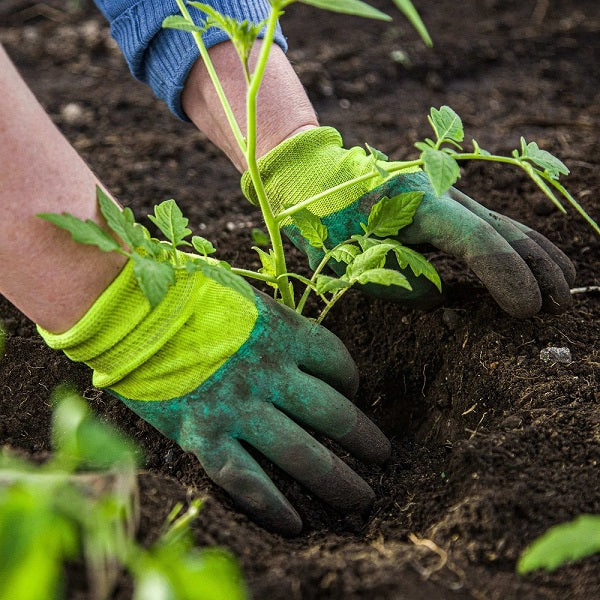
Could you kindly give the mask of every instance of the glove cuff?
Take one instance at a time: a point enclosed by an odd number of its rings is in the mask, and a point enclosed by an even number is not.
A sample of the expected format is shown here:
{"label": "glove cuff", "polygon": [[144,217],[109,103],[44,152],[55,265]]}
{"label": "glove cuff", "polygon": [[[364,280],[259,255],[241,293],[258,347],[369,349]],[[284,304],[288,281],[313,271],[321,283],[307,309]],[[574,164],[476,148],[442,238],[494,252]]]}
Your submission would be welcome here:
{"label": "glove cuff", "polygon": [[[347,150],[342,147],[342,137],[338,131],[330,127],[318,127],[301,132],[281,143],[258,161],[259,169],[265,188],[270,206],[275,214],[308,198],[372,170],[371,160],[362,148],[358,147]],[[383,181],[378,175],[339,191],[311,204],[310,210],[320,218],[345,208],[366,192]],[[245,171],[241,179],[242,192],[252,203],[257,204],[258,200],[249,172]]]}
{"label": "glove cuff", "polygon": [[64,333],[54,334],[38,327],[38,331],[51,348],[63,350],[71,360],[85,363],[94,370],[93,383],[96,387],[109,387],[130,399],[163,400],[187,393],[198,386],[236,352],[247,339],[254,326],[257,316],[256,305],[230,288],[221,285],[199,272],[191,274],[184,270],[177,270],[175,284],[170,287],[165,297],[155,308],[151,307],[138,285],[133,270],[133,262],[129,261],[118,276],[96,301],[78,323]]}

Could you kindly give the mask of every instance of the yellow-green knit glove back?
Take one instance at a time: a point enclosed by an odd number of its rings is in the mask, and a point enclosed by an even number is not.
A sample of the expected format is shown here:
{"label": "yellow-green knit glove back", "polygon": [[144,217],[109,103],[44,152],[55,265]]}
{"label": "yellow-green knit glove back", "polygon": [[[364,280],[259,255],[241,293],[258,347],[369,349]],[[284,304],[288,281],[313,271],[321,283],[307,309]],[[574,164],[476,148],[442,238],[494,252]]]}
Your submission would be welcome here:
{"label": "yellow-green knit glove back", "polygon": [[66,332],[57,335],[37,328],[50,347],[63,350],[71,360],[87,363],[94,371],[93,382],[96,387],[110,388],[131,400],[165,400],[188,393],[216,372],[247,340],[258,316],[255,304],[230,288],[221,285],[199,272],[190,274],[183,270],[177,272],[176,281],[160,304],[153,309],[138,286],[133,271],[133,265],[130,261],[113,282],[97,300],[82,319]]}

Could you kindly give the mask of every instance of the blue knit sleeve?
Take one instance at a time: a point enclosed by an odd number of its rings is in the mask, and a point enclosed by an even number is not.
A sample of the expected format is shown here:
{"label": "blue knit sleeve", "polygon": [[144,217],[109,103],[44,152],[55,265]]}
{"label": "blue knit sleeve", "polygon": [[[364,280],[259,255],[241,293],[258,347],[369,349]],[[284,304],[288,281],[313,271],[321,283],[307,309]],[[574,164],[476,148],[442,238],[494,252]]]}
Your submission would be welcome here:
{"label": "blue knit sleeve", "polygon": [[[188,73],[200,55],[190,33],[171,29],[162,29],[162,23],[165,17],[179,13],[175,0],[94,0],[110,23],[112,36],[118,43],[134,76],[149,85],[157,96],[165,101],[173,113],[183,120],[189,120],[182,109],[180,98]],[[268,16],[270,8],[269,0],[203,0],[220,12],[241,21],[259,22]],[[211,27],[203,36],[204,44],[209,47],[229,39],[226,33]],[[275,41],[285,51],[288,46],[278,25]],[[192,18],[199,23],[203,15],[199,10],[189,7]]]}

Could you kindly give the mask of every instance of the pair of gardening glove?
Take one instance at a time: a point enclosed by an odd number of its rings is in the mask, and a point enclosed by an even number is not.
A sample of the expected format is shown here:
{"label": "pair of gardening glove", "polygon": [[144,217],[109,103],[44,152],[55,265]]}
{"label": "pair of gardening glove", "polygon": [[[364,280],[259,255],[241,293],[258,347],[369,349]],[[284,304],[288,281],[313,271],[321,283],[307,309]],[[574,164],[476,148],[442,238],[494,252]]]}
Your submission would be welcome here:
{"label": "pair of gardening glove", "polygon": [[[570,288],[575,278],[575,269],[565,254],[541,234],[520,223],[487,209],[453,187],[440,197],[436,195],[425,173],[418,171],[395,175],[384,180],[377,174],[315,202],[308,207],[327,226],[329,235],[324,244],[331,248],[355,234],[363,233],[360,223],[366,224],[371,207],[384,196],[392,197],[405,192],[423,191],[424,195],[411,224],[398,232],[397,240],[406,245],[430,245],[463,260],[479,278],[502,309],[514,317],[530,317],[541,310],[557,314],[566,310],[571,304]],[[275,214],[328,189],[374,171],[372,158],[362,148],[343,149],[341,135],[331,127],[319,127],[302,132],[285,141],[259,160],[259,167],[269,201]],[[367,291],[417,307],[426,308],[440,302],[441,296],[435,285],[423,277],[415,277],[410,269],[400,269],[398,263],[385,266],[401,270],[411,284],[412,290],[394,286],[385,287],[369,284]],[[294,244],[307,254],[312,267],[322,259],[323,251],[310,245],[289,218],[283,222],[283,228]],[[249,174],[245,173],[242,178],[242,191],[251,202],[256,203],[257,199]]]}
{"label": "pair of gardening glove", "polygon": [[[358,376],[355,364],[341,341],[327,330],[248,286],[245,295],[197,272],[177,271],[176,281],[160,304],[152,310],[136,281],[130,261],[79,322],[64,333],[54,334],[37,327],[49,346],[63,350],[71,360],[84,362],[94,370],[93,383],[121,399],[128,407],[185,450],[195,454],[211,479],[229,493],[238,506],[266,528],[288,535],[297,534],[302,528],[301,518],[255,460],[244,443],[253,447],[323,500],[344,513],[366,510],[374,498],[373,490],[355,472],[305,430],[304,426],[331,438],[362,461],[383,462],[390,454],[390,444],[384,435],[347,397],[357,392]],[[180,263],[190,259],[180,252]]]}

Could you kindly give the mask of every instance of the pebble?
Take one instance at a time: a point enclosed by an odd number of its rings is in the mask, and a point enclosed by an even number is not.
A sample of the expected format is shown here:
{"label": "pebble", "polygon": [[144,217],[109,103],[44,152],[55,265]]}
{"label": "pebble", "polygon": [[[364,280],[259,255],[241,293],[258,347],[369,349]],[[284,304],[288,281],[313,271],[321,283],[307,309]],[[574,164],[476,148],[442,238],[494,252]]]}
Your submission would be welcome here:
{"label": "pebble", "polygon": [[557,362],[565,364],[570,364],[572,361],[571,350],[567,347],[548,347],[540,350],[540,359],[544,362]]}

